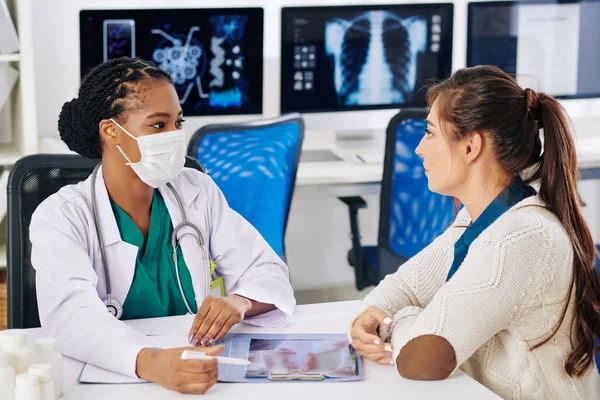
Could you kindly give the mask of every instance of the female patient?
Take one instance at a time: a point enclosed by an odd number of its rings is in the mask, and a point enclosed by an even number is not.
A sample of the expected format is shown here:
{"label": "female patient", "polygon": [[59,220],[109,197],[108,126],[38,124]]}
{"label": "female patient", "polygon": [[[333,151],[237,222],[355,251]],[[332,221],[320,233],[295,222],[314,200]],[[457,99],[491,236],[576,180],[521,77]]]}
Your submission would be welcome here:
{"label": "female patient", "polygon": [[[288,268],[251,225],[229,207],[221,192],[208,175],[184,167],[185,151],[182,110],[170,76],[152,64],[138,59],[122,58],[106,62],[90,72],[83,81],[77,98],[64,104],[58,122],[60,136],[70,149],[87,158],[101,158],[102,165],[97,172],[93,195],[91,178],[79,184],[65,187],[42,203],[33,215],[30,230],[32,246],[32,263],[36,271],[38,305],[42,327],[57,340],[63,354],[107,369],[153,381],[165,387],[187,393],[203,393],[217,381],[216,361],[180,361],[182,349],[159,350],[160,344],[118,320],[179,315],[190,313],[197,314],[188,335],[191,346],[204,345],[221,339],[232,326],[244,319],[258,325],[284,325],[294,310],[295,301],[288,277]],[[173,229],[182,222],[184,212],[188,221],[198,228],[198,232],[187,226],[176,232],[176,241],[172,242]],[[97,204],[97,220],[93,211],[93,201]],[[209,295],[224,292],[225,297]],[[217,354],[218,348],[205,351]]]}
{"label": "female patient", "polygon": [[[365,298],[363,311],[354,322],[350,332],[353,345],[364,357],[383,364],[395,364],[400,375],[408,379],[427,380],[445,379],[458,367],[501,396],[508,399],[588,399],[600,397],[600,378],[594,362],[594,336],[600,335],[600,284],[594,270],[595,250],[591,235],[583,217],[577,189],[577,165],[574,142],[562,108],[556,100],[542,93],[520,88],[514,79],[495,67],[481,66],[457,71],[450,79],[430,88],[427,98],[431,107],[424,136],[416,151],[422,159],[430,190],[456,198],[464,206],[451,226],[430,245],[385,279]],[[538,193],[519,176],[526,173],[532,181],[540,180]]]}

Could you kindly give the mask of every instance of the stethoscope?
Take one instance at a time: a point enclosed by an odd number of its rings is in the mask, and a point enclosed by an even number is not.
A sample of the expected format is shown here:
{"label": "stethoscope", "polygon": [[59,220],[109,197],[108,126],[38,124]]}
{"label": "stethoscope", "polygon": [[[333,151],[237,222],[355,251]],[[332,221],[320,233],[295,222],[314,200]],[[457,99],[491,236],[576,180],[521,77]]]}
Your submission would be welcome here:
{"label": "stethoscope", "polygon": [[[182,237],[188,234],[194,236],[202,252],[206,276],[205,281],[206,286],[204,294],[208,294],[210,289],[210,265],[207,260],[207,255],[203,243],[202,235],[198,227],[194,224],[188,221],[185,212],[181,199],[179,195],[171,183],[167,183],[167,185],[175,197],[179,207],[182,218],[182,222],[175,227],[171,237],[171,243],[173,250],[173,257],[178,285],[179,290],[186,308],[190,314],[194,314],[186,299],[181,282],[178,265],[177,248],[177,234],[183,227],[188,227],[195,231],[196,235],[191,232],[184,233]],[[97,210],[95,185],[97,173],[102,163],[99,163],[94,169],[91,176],[91,197],[92,209],[96,230],[100,243],[100,248],[106,284],[106,293],[107,297],[104,301],[108,312],[119,320],[123,313],[123,308],[121,303],[116,299],[112,297],[110,277],[102,232]]]}

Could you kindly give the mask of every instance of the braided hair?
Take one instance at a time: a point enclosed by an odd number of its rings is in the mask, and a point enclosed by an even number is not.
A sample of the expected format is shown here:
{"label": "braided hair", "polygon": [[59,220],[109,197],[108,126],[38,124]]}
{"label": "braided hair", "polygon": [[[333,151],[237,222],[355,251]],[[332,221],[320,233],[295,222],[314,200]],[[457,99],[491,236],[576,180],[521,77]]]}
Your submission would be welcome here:
{"label": "braided hair", "polygon": [[143,86],[153,81],[172,82],[169,74],[160,69],[153,63],[136,58],[124,57],[110,60],[92,69],[84,78],[79,89],[78,97],[63,104],[58,121],[58,128],[61,138],[69,149],[87,158],[97,159],[102,157],[102,148],[99,130],[99,122],[105,119],[116,118],[125,112],[139,109],[143,107]]}

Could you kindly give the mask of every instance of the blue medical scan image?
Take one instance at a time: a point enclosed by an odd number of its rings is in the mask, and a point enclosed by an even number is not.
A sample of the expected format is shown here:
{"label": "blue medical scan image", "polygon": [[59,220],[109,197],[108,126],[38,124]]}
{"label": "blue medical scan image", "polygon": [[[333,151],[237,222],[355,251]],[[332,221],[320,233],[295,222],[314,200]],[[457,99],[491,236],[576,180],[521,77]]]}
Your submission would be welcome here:
{"label": "blue medical scan image", "polygon": [[321,112],[366,109],[389,108],[400,106],[425,106],[425,87],[434,81],[447,77],[451,71],[452,37],[452,4],[438,4],[428,3],[384,6],[286,7],[282,9],[282,63],[281,112]]}
{"label": "blue medical scan image", "polygon": [[103,42],[104,61],[125,56],[130,57],[135,57],[135,43],[133,34],[135,23],[133,20],[105,20],[103,26]]}
{"label": "blue medical scan image", "polygon": [[325,44],[326,54],[334,59],[333,77],[339,105],[347,106],[404,103],[411,102],[416,80],[417,55],[426,50],[428,36],[427,21],[420,17],[401,18],[394,14],[386,11],[368,11],[352,19],[335,18],[327,22],[325,28]]}
{"label": "blue medical scan image", "polygon": [[[246,9],[140,10],[88,10],[80,12],[81,32],[81,71],[82,77],[94,66],[109,59],[124,55],[135,56],[152,61],[171,76],[179,97],[185,115],[190,116],[262,113],[262,52],[263,44],[262,25],[263,13],[261,8]],[[115,26],[129,26],[127,39],[133,50],[129,53],[111,51],[114,40],[110,35]]]}

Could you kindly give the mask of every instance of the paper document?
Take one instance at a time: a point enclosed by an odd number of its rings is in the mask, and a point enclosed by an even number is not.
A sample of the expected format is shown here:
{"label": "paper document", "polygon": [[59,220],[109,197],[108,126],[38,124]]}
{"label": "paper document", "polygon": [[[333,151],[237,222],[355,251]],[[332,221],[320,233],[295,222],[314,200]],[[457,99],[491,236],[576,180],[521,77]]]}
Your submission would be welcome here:
{"label": "paper document", "polygon": [[546,92],[552,95],[573,95],[577,93],[580,23],[580,4],[524,4],[519,8],[518,21],[517,63],[517,82],[523,87],[528,87]]}
{"label": "paper document", "polygon": [[[121,374],[106,370],[90,364],[85,364],[78,379],[79,383],[92,383],[115,384],[140,383],[147,382],[141,379],[129,377]],[[152,337],[158,340],[163,344],[164,348],[171,348],[188,347],[190,346],[186,335],[159,335]]]}
{"label": "paper document", "polygon": [[78,383],[97,384],[121,384],[142,383],[147,382],[138,378],[134,378],[110,371],[85,363],[78,379]]}

